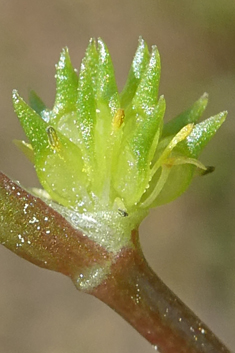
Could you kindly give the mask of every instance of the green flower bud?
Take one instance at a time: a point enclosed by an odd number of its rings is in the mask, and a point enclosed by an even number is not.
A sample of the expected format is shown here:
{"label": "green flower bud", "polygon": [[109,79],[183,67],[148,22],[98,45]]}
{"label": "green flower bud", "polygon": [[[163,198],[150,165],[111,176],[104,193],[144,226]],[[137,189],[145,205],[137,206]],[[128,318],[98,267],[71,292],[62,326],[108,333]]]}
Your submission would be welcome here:
{"label": "green flower bud", "polygon": [[[83,231],[91,238],[110,251],[115,252],[128,243],[132,229],[136,228],[151,208],[173,200],[185,191],[191,182],[196,168],[207,170],[197,159],[199,154],[225,120],[226,111],[197,124],[207,104],[207,95],[203,95],[192,107],[168,123],[164,125],[165,100],[163,96],[158,98],[161,65],[159,53],[154,45],[150,54],[144,40],[140,38],[137,50],[133,60],[126,84],[122,92],[118,93],[112,62],[107,47],[101,39],[96,42],[92,39],[89,44],[78,76],[71,63],[67,47],[62,51],[56,70],[56,97],[53,109],[49,110],[33,91],[30,96],[30,106],[26,104],[16,91],[13,92],[14,107],[30,143],[16,142],[34,164],[39,180],[47,195],[46,200],[51,206],[59,211],[74,227]],[[35,191],[39,196],[45,195],[39,191]]]}

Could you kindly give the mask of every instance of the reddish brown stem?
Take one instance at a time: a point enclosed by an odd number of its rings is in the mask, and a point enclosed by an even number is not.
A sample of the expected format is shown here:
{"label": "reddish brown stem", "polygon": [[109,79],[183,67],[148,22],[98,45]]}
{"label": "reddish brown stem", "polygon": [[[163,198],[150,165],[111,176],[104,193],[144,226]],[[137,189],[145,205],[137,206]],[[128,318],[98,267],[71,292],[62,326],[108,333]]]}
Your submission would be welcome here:
{"label": "reddish brown stem", "polygon": [[111,275],[91,293],[107,304],[125,319],[161,353],[213,353],[230,352],[200,319],[162,282],[148,265],[142,253],[137,241],[138,233],[134,231],[135,242],[135,248],[123,250],[113,265]]}

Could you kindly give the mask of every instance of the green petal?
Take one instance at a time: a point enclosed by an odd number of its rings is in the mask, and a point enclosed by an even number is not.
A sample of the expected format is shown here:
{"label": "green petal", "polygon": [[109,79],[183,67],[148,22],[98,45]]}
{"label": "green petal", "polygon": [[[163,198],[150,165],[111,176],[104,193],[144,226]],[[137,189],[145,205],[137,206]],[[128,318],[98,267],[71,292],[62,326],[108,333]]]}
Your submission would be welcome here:
{"label": "green petal", "polygon": [[87,163],[92,163],[94,156],[94,132],[96,121],[96,106],[95,95],[96,87],[94,87],[96,78],[95,68],[97,65],[97,58],[98,60],[97,52],[94,52],[95,48],[93,42],[91,42],[88,48],[85,59],[83,59],[80,71],[78,89],[78,97],[76,105],[77,112],[78,116],[76,124],[82,135],[82,146]]}
{"label": "green petal", "polygon": [[[180,165],[175,165],[170,168],[170,172],[168,177],[161,191],[157,197],[148,207],[151,208],[165,204],[172,201],[178,197],[183,193],[184,193],[191,183],[194,173],[196,167],[191,164],[184,164]],[[142,202],[151,194],[155,186],[158,182],[160,177],[160,172],[156,173],[151,181],[150,187],[147,194],[143,198]]]}
{"label": "green petal", "polygon": [[41,99],[35,92],[36,91],[31,90],[29,96],[29,104],[30,106],[38,115],[43,116],[43,111],[45,111],[47,109],[45,105]]}
{"label": "green petal", "polygon": [[69,207],[83,207],[82,201],[89,203],[89,199],[87,195],[86,189],[89,183],[88,174],[90,173],[84,167],[82,154],[80,149],[67,138],[51,127],[37,115],[35,111],[31,108],[19,97],[18,93],[14,91],[13,96],[14,107],[24,130],[32,145],[34,151],[35,165],[38,177],[42,185],[55,201]]}
{"label": "green petal", "polygon": [[133,109],[137,111],[141,116],[142,114],[146,115],[151,114],[151,110],[155,107],[158,95],[158,92],[160,77],[161,68],[160,63],[160,56],[156,46],[153,46],[151,55],[148,66],[147,66],[133,99]]}
{"label": "green petal", "polygon": [[122,108],[126,108],[131,102],[135,94],[137,88],[145,70],[147,65],[148,65],[150,57],[147,45],[144,40],[140,37],[136,53],[135,54],[128,76],[127,81],[125,85],[123,90],[120,95],[121,104]]}
{"label": "green petal", "polygon": [[27,105],[25,101],[21,98],[15,89],[13,92],[13,101],[14,109],[18,117],[27,137],[28,137],[32,145],[33,149],[35,153],[41,153],[47,148],[48,144],[48,137],[46,131],[47,124],[42,119],[34,110]]}
{"label": "green petal", "polygon": [[138,202],[145,189],[147,188],[150,176],[150,163],[157,145],[160,132],[162,119],[165,111],[165,101],[163,96],[159,98],[159,102],[152,114],[143,119],[138,126],[133,132],[131,136],[126,137],[125,146],[121,152],[117,164],[117,168],[114,174],[114,187],[125,201],[126,207],[133,205]]}
{"label": "green petal", "polygon": [[[107,47],[101,39],[98,39],[98,64],[97,89],[96,93],[97,105],[97,109],[101,109],[100,115],[101,114],[105,120],[105,113],[107,113],[111,119],[120,107],[119,98],[114,72],[112,61]],[[105,110],[103,115],[102,110]]]}
{"label": "green petal", "polygon": [[86,71],[89,71],[89,74],[92,80],[92,84],[90,88],[91,89],[92,88],[95,94],[96,92],[98,87],[97,82],[99,58],[99,55],[97,50],[96,43],[95,39],[92,38],[89,42],[89,44],[86,50],[85,56],[82,62],[82,67],[84,64]]}
{"label": "green petal", "polygon": [[[184,162],[184,158],[197,158],[200,153],[216,132],[226,118],[227,112],[223,112],[219,114],[195,125],[189,136],[183,141],[177,144],[172,153],[172,159],[182,158],[182,162]],[[149,207],[155,207],[172,201],[181,195],[187,189],[191,182],[196,168],[194,161],[192,164],[183,164],[169,166],[170,170],[169,176],[164,185],[163,189]],[[145,201],[153,191],[158,182],[161,172],[156,173],[151,181],[150,186],[142,200],[143,204]]]}
{"label": "green petal", "polygon": [[110,55],[106,46],[100,38],[98,41],[98,64],[97,79],[96,102],[96,118],[95,137],[94,135],[95,143],[96,173],[96,177],[94,187],[95,191],[99,191],[100,195],[103,193],[103,189],[107,187],[106,179],[110,179],[109,176],[111,165],[110,159],[113,152],[110,149],[110,143],[112,139],[112,121],[120,108],[119,95],[117,89],[112,61],[111,60]]}
{"label": "green petal", "polygon": [[85,57],[82,62],[78,82],[76,105],[74,111],[63,114],[57,124],[56,128],[64,135],[80,148],[82,152],[87,172],[89,169],[89,177],[92,178],[91,174],[94,169],[90,166],[95,164],[93,162],[94,156],[94,127],[96,119],[96,108],[95,95],[97,83],[98,54],[96,48],[95,41],[91,40],[87,49]]}
{"label": "green petal", "polygon": [[62,50],[58,64],[56,66],[56,96],[53,111],[56,116],[56,121],[58,121],[60,117],[64,114],[72,111],[75,109],[77,98],[77,92],[78,78],[76,73],[72,65],[67,47]]}
{"label": "green petal", "polygon": [[204,121],[200,123],[195,125],[191,134],[188,136],[186,140],[181,142],[178,146],[180,152],[189,157],[197,158],[203,149],[211,139],[225,120],[228,112],[223,112],[213,117],[209,118]]}
{"label": "green petal", "polygon": [[159,138],[162,122],[165,111],[166,106],[164,97],[162,95],[159,100],[158,104],[151,113],[144,118],[137,126],[130,140],[129,144],[131,148],[132,152],[135,156],[138,163],[139,169],[146,168],[146,165],[148,165],[152,159],[154,153],[149,153],[155,151],[158,142],[158,138],[155,143],[152,151],[151,148],[154,142],[154,138],[157,134]]}
{"label": "green petal", "polygon": [[199,119],[203,113],[206,108],[208,101],[208,97],[207,93],[204,93],[200,98],[200,99],[193,104],[191,108],[188,109],[164,125],[163,131],[162,134],[162,138],[175,134],[186,125],[190,123],[196,123]]}
{"label": "green petal", "polygon": [[51,127],[47,127],[48,140],[48,144],[46,149],[41,154],[35,154],[35,161],[37,174],[41,184],[54,200],[65,206],[76,208],[82,210],[89,207],[90,203],[87,190],[90,182],[88,176],[88,172],[84,167],[81,151],[79,148],[65,137],[57,132]]}

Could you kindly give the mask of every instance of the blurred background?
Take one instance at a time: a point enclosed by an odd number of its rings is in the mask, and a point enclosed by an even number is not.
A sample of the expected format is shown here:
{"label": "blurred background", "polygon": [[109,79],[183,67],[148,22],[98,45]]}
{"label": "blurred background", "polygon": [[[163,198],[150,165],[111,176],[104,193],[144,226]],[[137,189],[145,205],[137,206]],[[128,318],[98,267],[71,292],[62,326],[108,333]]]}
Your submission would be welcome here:
{"label": "blurred background", "polygon": [[[141,241],[147,259],[152,267],[170,288],[216,332],[232,351],[235,346],[235,189],[235,119],[235,0],[179,0],[174,2],[170,0],[40,0],[0,0],[0,151],[0,169],[26,186],[38,185],[33,167],[12,143],[13,138],[24,139],[24,134],[12,109],[11,92],[15,87],[26,100],[30,89],[34,89],[51,108],[55,93],[54,66],[63,47],[68,45],[73,64],[78,69],[90,37],[102,37],[109,47],[113,60],[119,88],[123,86],[136,48],[139,35],[143,36],[149,45],[157,44],[161,54],[162,70],[160,93],[165,95],[167,105],[166,120],[171,118],[187,108],[205,92],[209,92],[210,100],[204,118],[224,110],[229,110],[228,119],[201,157],[203,164],[216,166],[216,171],[211,175],[196,178],[189,191],[173,203],[154,210],[141,226]],[[1,246],[0,251],[0,351],[6,353],[111,353],[152,352],[153,348],[121,318],[93,297],[77,292],[71,281],[59,274],[41,269],[19,258]]]}

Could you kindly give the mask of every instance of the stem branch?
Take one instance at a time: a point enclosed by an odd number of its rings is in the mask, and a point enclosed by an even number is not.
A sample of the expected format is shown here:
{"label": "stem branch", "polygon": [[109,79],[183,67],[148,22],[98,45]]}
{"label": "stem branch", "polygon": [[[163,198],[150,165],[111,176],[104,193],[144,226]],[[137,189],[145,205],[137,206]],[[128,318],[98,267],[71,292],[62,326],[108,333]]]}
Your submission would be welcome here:
{"label": "stem branch", "polygon": [[130,249],[123,249],[112,266],[111,275],[92,291],[92,294],[108,305],[118,313],[126,320],[161,353],[228,353],[230,352],[211,331],[157,276],[149,266],[144,257],[138,243],[138,232],[134,230],[133,235],[134,248]]}

